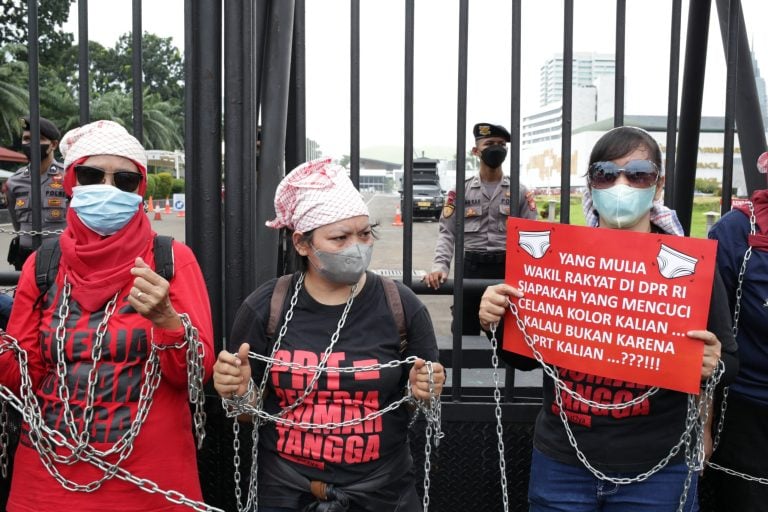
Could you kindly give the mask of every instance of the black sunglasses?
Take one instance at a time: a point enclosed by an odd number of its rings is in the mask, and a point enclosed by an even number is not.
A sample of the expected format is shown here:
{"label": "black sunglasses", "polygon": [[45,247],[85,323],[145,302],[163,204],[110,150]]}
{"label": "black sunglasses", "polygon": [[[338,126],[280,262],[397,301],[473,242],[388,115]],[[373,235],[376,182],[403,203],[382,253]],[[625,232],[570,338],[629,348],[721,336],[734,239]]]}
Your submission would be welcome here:
{"label": "black sunglasses", "polygon": [[631,187],[636,188],[647,188],[657,184],[660,174],[659,170],[654,162],[647,160],[631,160],[621,167],[610,161],[605,162],[601,161],[590,164],[588,171],[588,177],[590,185],[596,189],[605,189],[613,186],[621,173],[625,175]]}
{"label": "black sunglasses", "polygon": [[113,175],[114,185],[119,189],[126,192],[134,192],[142,181],[143,177],[141,173],[123,170],[119,170],[114,172],[108,172],[101,168],[85,165],[76,165],[74,168],[79,185],[89,185],[100,184],[104,181],[106,173]]}

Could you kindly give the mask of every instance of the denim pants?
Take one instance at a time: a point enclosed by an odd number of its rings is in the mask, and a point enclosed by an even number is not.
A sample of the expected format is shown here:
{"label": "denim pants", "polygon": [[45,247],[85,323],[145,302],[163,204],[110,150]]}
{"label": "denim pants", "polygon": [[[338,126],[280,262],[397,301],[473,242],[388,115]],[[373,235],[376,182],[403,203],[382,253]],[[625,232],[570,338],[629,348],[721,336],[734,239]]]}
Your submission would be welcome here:
{"label": "denim pants", "polygon": [[[528,498],[531,512],[677,512],[688,471],[686,464],[669,465],[642,482],[621,485],[598,479],[588,469],[581,465],[576,466],[555,461],[534,448],[533,453]],[[698,512],[697,486],[699,475],[693,474],[684,509],[685,512]],[[634,474],[610,473],[610,477],[632,477]]]}

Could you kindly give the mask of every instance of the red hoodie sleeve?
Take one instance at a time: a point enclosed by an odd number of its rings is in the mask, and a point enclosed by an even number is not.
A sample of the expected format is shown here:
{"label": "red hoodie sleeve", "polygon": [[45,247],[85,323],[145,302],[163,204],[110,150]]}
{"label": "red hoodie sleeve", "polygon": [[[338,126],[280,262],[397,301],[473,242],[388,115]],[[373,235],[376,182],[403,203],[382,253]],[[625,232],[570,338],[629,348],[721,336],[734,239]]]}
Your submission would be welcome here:
{"label": "red hoodie sleeve", "polygon": [[[12,309],[6,332],[17,340],[21,348],[27,352],[28,366],[33,387],[37,386],[45,372],[45,367],[42,359],[39,334],[42,320],[41,307],[34,308],[39,292],[35,279],[35,262],[37,254],[33,253],[24,264],[16,290]],[[7,351],[0,356],[0,383],[8,387],[18,396],[20,381],[20,371],[18,359],[14,352]]]}
{"label": "red hoodie sleeve", "polygon": [[[174,241],[173,245],[174,265],[174,276],[170,281],[170,298],[174,308],[178,314],[187,313],[194,327],[198,330],[199,338],[204,348],[204,379],[206,380],[212,375],[212,368],[215,361],[210,303],[205,282],[201,271],[194,255],[188,246]],[[186,388],[188,384],[187,374],[186,347],[179,349],[167,349],[160,352],[161,372],[171,385]],[[154,327],[153,332],[154,343],[161,345],[177,343],[184,341],[184,329],[168,330]]]}

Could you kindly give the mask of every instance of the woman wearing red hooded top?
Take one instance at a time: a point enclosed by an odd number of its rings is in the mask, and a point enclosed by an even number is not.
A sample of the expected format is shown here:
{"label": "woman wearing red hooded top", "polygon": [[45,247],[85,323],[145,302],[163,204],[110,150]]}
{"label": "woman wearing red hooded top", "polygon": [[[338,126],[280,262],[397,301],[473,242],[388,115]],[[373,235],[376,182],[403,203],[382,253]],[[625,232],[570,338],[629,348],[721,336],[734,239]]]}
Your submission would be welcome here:
{"label": "woman wearing red hooded top", "polygon": [[[71,199],[66,228],[59,239],[61,254],[56,278],[42,297],[35,276],[37,252],[26,261],[20,279],[7,332],[18,342],[5,337],[0,343],[0,384],[10,389],[28,405],[19,446],[16,452],[8,511],[151,511],[188,510],[185,506],[172,504],[162,492],[148,493],[129,481],[132,477],[150,481],[163,491],[174,490],[195,501],[201,500],[189,403],[190,389],[199,390],[213,367],[211,311],[202,273],[190,249],[176,241],[172,244],[174,273],[169,282],[155,272],[154,233],[141,204],[146,186],[146,153],[140,143],[115,122],[98,121],[66,133],[61,143],[66,169],[64,190]],[[192,376],[188,378],[187,347],[190,351]]]}

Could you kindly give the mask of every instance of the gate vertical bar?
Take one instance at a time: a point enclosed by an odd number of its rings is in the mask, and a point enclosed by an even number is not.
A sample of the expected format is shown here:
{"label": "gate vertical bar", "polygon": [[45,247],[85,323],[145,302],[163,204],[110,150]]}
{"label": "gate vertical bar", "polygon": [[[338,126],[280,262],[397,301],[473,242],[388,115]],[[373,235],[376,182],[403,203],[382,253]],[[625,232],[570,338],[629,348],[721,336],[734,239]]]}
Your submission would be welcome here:
{"label": "gate vertical bar", "polygon": [[731,208],[733,176],[734,140],[734,123],[737,87],[737,71],[739,47],[738,48],[739,32],[740,0],[730,0],[727,16],[728,21],[727,30],[726,60],[727,68],[724,126],[722,191],[721,198],[721,214],[727,213]]}
{"label": "gate vertical bar", "polygon": [[[521,0],[513,0],[511,18],[511,90],[510,147],[510,192],[511,212],[519,212],[520,180],[520,141],[521,137],[520,128],[521,98]],[[515,384],[515,369],[507,364],[505,374],[505,388],[504,397],[506,401],[510,401],[514,398]]]}
{"label": "gate vertical bar", "polygon": [[360,167],[360,0],[350,0],[350,177],[355,186],[359,189]]}
{"label": "gate vertical bar", "polygon": [[664,201],[667,206],[671,205],[673,201],[676,169],[676,147],[677,135],[679,78],[680,38],[681,22],[682,0],[673,0],[672,4],[671,21],[670,52],[668,95],[667,126],[666,139],[666,153],[665,176],[666,174]]}
{"label": "gate vertical bar", "polygon": [[252,231],[253,218],[250,199],[255,191],[255,135],[250,122],[253,116],[249,85],[252,72],[251,38],[252,4],[245,2],[227,2],[224,6],[224,92],[225,106],[224,110],[225,164],[224,239],[224,252],[227,270],[225,274],[224,333],[228,337],[238,307],[255,286],[252,274],[248,272],[255,257],[254,245],[242,242],[249,240],[248,233]]}
{"label": "gate vertical bar", "polygon": [[286,168],[291,169],[307,160],[306,133],[306,63],[305,53],[306,39],[305,16],[305,0],[297,0],[294,15],[294,31],[292,49],[290,89],[288,108],[288,135],[286,141]]}
{"label": "gate vertical bar", "polygon": [[692,202],[698,152],[698,146],[705,73],[709,20],[712,0],[701,0],[690,4],[689,9],[683,81],[682,87],[683,91],[680,112],[678,151],[672,207],[676,210],[686,235],[690,234]]}
{"label": "gate vertical bar", "polygon": [[[758,99],[757,92],[748,36],[744,19],[743,9],[740,8],[738,38],[738,55],[735,115],[747,191],[750,195],[756,190],[765,188],[765,176],[758,173],[756,166],[757,159],[761,153],[765,151],[766,146],[765,127]],[[717,5],[720,23],[721,33],[724,41],[727,33],[727,20],[726,16],[728,0],[717,0]]]}
{"label": "gate vertical bar", "polygon": [[459,45],[457,99],[456,190],[456,227],[454,261],[455,261],[453,298],[454,302],[453,315],[452,371],[451,375],[452,381],[451,389],[453,401],[460,401],[461,397],[462,375],[462,342],[463,324],[462,319],[464,282],[464,232],[465,176],[467,113],[468,43],[468,0],[460,0],[459,27]]}
{"label": "gate vertical bar", "polygon": [[414,96],[414,57],[415,9],[414,0],[405,0],[405,7],[404,76],[404,142],[401,213],[403,220],[403,271],[402,280],[405,285],[410,287],[412,283],[412,253],[413,245],[412,241],[413,225],[413,170]]}
{"label": "gate vertical bar", "polygon": [[185,103],[185,145],[186,151],[185,180],[187,212],[185,224],[186,242],[194,252],[200,264],[206,283],[212,308],[212,318],[217,351],[222,348],[218,342],[222,339],[223,289],[222,273],[221,160],[222,153],[221,136],[221,102],[222,92],[221,49],[222,0],[185,0],[185,82],[186,86]]}
{"label": "gate vertical bar", "polygon": [[277,230],[262,228],[266,221],[274,218],[274,193],[285,172],[284,164],[289,88],[291,51],[293,34],[295,0],[272,0],[269,5],[269,11],[264,57],[260,105],[262,106],[262,140],[257,178],[256,219],[256,247],[264,248],[259,252],[256,273],[256,282],[257,286],[274,277],[278,271],[278,251],[273,248],[279,247],[279,238]]}
{"label": "gate vertical bar", "polygon": [[78,0],[78,70],[79,102],[79,119],[80,125],[84,125],[88,123],[90,119],[89,96],[90,98],[89,71],[89,52],[88,29],[88,0]]}
{"label": "gate vertical bar", "polygon": [[614,115],[614,127],[622,126],[624,122],[625,90],[624,84],[625,64],[625,45],[626,31],[626,0],[617,0],[616,17],[616,30],[615,53],[616,66],[615,70]]}
{"label": "gate vertical bar", "polygon": [[[39,57],[38,8],[36,0],[28,0],[28,66],[29,88],[29,123],[31,139],[31,156],[29,163],[31,186],[32,226],[34,231],[40,232],[42,224],[42,199],[40,186],[41,178],[39,170],[41,165],[40,142],[40,130]],[[39,247],[43,239],[39,234],[32,237],[34,249]]]}
{"label": "gate vertical bar", "polygon": [[570,224],[570,188],[572,121],[572,89],[573,67],[573,32],[574,4],[573,0],[564,0],[563,52],[563,85],[561,138],[562,136],[561,151],[561,176],[560,199],[560,222],[564,224]]}
{"label": "gate vertical bar", "polygon": [[132,77],[133,99],[133,136],[143,144],[146,143],[143,132],[143,91],[142,68],[142,0],[133,0],[132,5]]}

